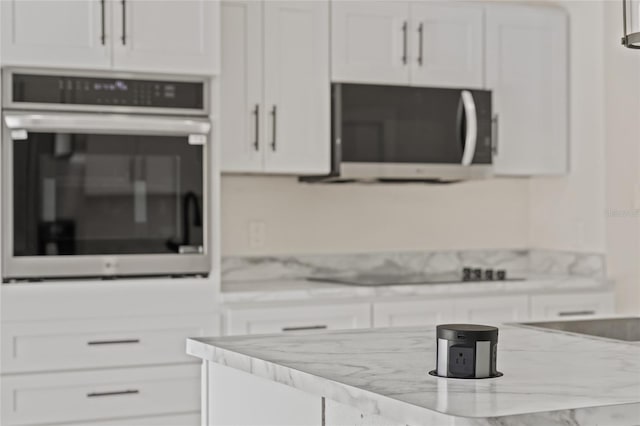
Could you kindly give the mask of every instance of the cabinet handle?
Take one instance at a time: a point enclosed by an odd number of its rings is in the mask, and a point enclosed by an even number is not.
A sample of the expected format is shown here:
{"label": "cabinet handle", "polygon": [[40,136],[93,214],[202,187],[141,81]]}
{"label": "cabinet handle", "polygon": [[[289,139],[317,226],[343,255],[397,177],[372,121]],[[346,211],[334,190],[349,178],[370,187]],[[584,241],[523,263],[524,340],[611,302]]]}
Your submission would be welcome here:
{"label": "cabinet handle", "polygon": [[122,10],[122,35],[121,39],[123,47],[125,44],[126,46],[126,0],[121,0]]}
{"label": "cabinet handle", "polygon": [[559,311],[558,316],[562,317],[573,316],[594,315],[597,313],[593,310],[584,310],[582,311],[568,311],[560,312]]}
{"label": "cabinet handle", "polygon": [[89,341],[88,340],[87,345],[91,346],[100,345],[104,345],[125,344],[136,344],[140,343],[140,339],[121,339],[119,340],[103,340]]}
{"label": "cabinet handle", "polygon": [[106,44],[106,35],[105,14],[105,6],[106,0],[100,0],[101,10],[101,44],[104,45]]}
{"label": "cabinet handle", "polygon": [[112,396],[125,395],[131,395],[138,394],[141,392],[138,390],[134,389],[131,389],[127,390],[118,391],[106,392],[97,392],[87,393],[87,398],[104,397]]}
{"label": "cabinet handle", "polygon": [[497,155],[498,154],[499,130],[499,117],[497,113],[492,119],[491,121],[492,127],[492,151],[493,155]]}
{"label": "cabinet handle", "polygon": [[422,21],[419,25],[417,32],[418,31],[419,36],[418,40],[419,44],[418,53],[418,59],[417,61],[420,66],[424,65],[423,64],[423,48],[424,28],[424,24]]}
{"label": "cabinet handle", "polygon": [[407,37],[408,25],[407,21],[404,21],[402,28],[403,34],[403,49],[402,62],[405,66],[406,65],[408,60],[407,43]]}
{"label": "cabinet handle", "polygon": [[254,117],[255,131],[255,135],[253,144],[255,151],[259,151],[259,104],[256,104],[253,111]]}
{"label": "cabinet handle", "polygon": [[326,329],[329,327],[326,325],[311,325],[313,326],[308,326],[288,327],[284,327],[282,328],[282,332],[296,331],[313,330],[319,330]]}
{"label": "cabinet handle", "polygon": [[276,151],[277,145],[277,108],[275,104],[272,108],[271,112],[272,120],[272,140],[271,145],[272,151]]}

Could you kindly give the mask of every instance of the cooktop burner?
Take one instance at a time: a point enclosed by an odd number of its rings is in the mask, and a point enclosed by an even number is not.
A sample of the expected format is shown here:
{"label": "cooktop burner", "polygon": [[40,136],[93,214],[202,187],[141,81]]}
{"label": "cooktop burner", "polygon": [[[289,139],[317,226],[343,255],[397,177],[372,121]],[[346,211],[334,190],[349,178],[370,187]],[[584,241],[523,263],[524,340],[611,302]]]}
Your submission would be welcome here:
{"label": "cooktop burner", "polygon": [[356,286],[378,286],[401,285],[430,284],[444,284],[466,282],[471,282],[522,281],[526,278],[516,277],[507,277],[506,272],[501,270],[499,271],[487,270],[464,268],[462,273],[452,272],[443,273],[425,274],[412,273],[408,274],[398,273],[385,273],[365,272],[351,275],[331,276],[318,276],[308,277],[307,280],[317,282],[333,283]]}

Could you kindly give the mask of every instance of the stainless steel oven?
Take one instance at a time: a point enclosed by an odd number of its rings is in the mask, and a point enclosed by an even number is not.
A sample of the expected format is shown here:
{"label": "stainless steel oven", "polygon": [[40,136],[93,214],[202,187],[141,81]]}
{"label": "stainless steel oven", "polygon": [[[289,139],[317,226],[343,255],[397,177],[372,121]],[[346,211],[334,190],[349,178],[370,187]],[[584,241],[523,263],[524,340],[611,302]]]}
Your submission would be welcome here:
{"label": "stainless steel oven", "polygon": [[4,69],[3,73],[2,156],[2,208],[3,280],[72,277],[99,277],[206,274],[210,271],[208,145],[211,127],[208,115],[208,79],[191,77],[20,69]]}

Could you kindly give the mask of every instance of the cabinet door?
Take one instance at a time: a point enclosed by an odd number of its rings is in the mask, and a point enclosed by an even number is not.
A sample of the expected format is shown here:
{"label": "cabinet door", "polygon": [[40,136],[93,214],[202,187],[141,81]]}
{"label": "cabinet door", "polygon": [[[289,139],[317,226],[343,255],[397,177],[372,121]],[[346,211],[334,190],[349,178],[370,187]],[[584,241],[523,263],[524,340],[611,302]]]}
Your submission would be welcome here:
{"label": "cabinet door", "polygon": [[310,174],[328,173],[330,169],[330,95],[329,72],[329,1],[266,1],[264,5],[265,106],[267,110],[267,142],[265,164],[265,171],[273,173]]}
{"label": "cabinet door", "polygon": [[111,35],[109,30],[111,5],[109,1],[79,0],[0,0],[2,51],[1,62],[5,65],[70,67],[77,68],[109,68],[111,63],[110,51]]}
{"label": "cabinet door", "polygon": [[266,148],[264,125],[265,114],[262,99],[263,90],[262,27],[263,3],[251,0],[239,1],[223,1],[221,8],[222,43],[221,48],[221,103],[220,114],[223,125],[221,129],[221,167],[223,172],[260,172],[263,167],[263,152]]}
{"label": "cabinet door", "polygon": [[373,306],[373,327],[392,327],[433,325],[453,320],[453,300],[436,301],[423,300],[421,301],[405,301],[385,302],[375,303]]}
{"label": "cabinet door", "polygon": [[483,88],[483,8],[479,6],[446,2],[413,2],[411,6],[413,49],[415,53],[411,55],[411,81],[412,85]]}
{"label": "cabinet door", "polygon": [[410,53],[409,3],[402,1],[334,1],[332,5],[332,15],[331,50],[332,68],[331,77],[332,81],[360,83],[394,84],[409,85],[409,63],[414,60]]}
{"label": "cabinet door", "polygon": [[494,91],[494,110],[499,116],[494,163],[495,173],[507,175],[560,175],[568,172],[568,118],[567,19],[564,11],[553,8],[539,8],[524,6],[512,6],[501,4],[488,7],[486,11],[486,47],[487,87]]}
{"label": "cabinet door", "polygon": [[553,319],[562,318],[566,319],[571,317],[601,315],[609,315],[614,313],[614,296],[613,292],[600,292],[596,293],[558,294],[535,295],[531,297],[531,306],[532,318],[538,320]]}
{"label": "cabinet door", "polygon": [[312,306],[294,306],[259,308],[230,308],[225,318],[226,334],[231,335],[261,334],[289,332],[301,332],[305,333],[330,329],[342,329],[365,328],[370,326],[370,305],[366,303],[352,304]]}
{"label": "cabinet door", "polygon": [[113,25],[114,64],[115,68],[123,70],[201,74],[218,73],[218,64],[217,58],[219,41],[216,29],[219,29],[219,2],[204,0],[123,0],[115,3]]}
{"label": "cabinet door", "polygon": [[472,323],[487,323],[490,325],[494,325],[516,320],[523,320],[529,318],[528,298],[526,295],[516,295],[514,296],[476,297],[472,297],[461,299],[457,299],[455,303],[455,311],[456,321]]}

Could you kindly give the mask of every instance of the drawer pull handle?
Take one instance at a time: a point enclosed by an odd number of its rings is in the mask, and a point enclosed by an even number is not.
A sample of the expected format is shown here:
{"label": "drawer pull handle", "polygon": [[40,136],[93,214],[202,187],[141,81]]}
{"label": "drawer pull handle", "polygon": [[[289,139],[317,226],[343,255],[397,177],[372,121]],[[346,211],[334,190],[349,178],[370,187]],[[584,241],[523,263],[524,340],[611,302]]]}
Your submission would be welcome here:
{"label": "drawer pull handle", "polygon": [[87,344],[91,346],[96,345],[104,345],[125,344],[135,344],[140,343],[140,339],[123,339],[119,340],[110,340],[92,341],[88,341]]}
{"label": "drawer pull handle", "polygon": [[88,398],[103,397],[113,396],[124,395],[130,395],[139,394],[140,392],[139,390],[131,389],[129,390],[118,391],[106,392],[95,392],[89,393],[86,395]]}
{"label": "drawer pull handle", "polygon": [[312,325],[314,326],[309,326],[289,327],[283,327],[282,330],[283,332],[294,331],[313,330],[317,330],[328,329],[327,325]]}
{"label": "drawer pull handle", "polygon": [[583,311],[570,311],[560,312],[559,311],[558,316],[562,317],[571,316],[593,315],[595,315],[596,312],[593,310],[585,310]]}

